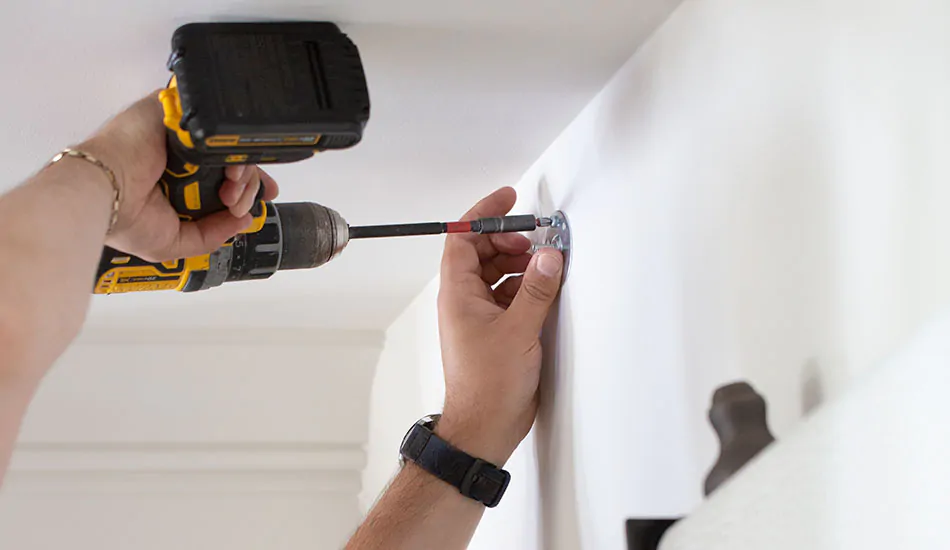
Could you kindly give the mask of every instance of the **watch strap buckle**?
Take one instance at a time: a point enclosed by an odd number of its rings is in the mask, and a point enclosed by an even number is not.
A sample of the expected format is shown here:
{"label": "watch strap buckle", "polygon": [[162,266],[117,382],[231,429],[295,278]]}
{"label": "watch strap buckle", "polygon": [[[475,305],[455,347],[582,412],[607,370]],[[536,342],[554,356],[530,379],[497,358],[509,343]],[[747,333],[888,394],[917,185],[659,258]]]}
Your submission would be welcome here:
{"label": "watch strap buckle", "polygon": [[478,479],[478,475],[487,463],[483,460],[476,457],[471,466],[464,475],[459,489],[460,493],[469,498],[474,498],[471,492],[472,487]]}
{"label": "watch strap buckle", "polygon": [[[459,491],[462,495],[477,501],[489,508],[497,506],[505,492],[510,481],[510,474],[504,470],[500,470],[494,465],[476,457],[473,463],[466,472],[459,487]],[[473,488],[478,488],[477,494],[473,494]]]}

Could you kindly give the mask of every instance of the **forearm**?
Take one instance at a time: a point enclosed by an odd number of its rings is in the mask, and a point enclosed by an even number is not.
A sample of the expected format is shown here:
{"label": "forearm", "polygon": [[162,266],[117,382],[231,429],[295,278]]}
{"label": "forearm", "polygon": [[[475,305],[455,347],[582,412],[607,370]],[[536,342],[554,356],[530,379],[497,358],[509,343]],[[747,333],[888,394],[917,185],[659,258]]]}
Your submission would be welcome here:
{"label": "forearm", "polygon": [[[466,548],[485,510],[484,505],[461,494],[457,488],[441,480],[409,462],[398,474],[371,511],[348,545],[346,550],[416,550],[422,548],[436,548],[448,550],[461,550]],[[508,460],[518,443],[501,436],[505,431],[454,412],[448,404],[445,411],[434,432],[457,449],[501,467]]]}
{"label": "forearm", "polygon": [[[112,200],[111,184],[101,169],[82,159],[67,158],[37,173],[30,181],[0,198],[0,213],[5,235],[0,247],[0,258],[5,268],[0,275],[0,326],[19,337],[13,344],[19,351],[18,363],[50,362],[60,354],[79,329],[89,302],[92,283],[108,225]],[[27,365],[4,365],[8,375],[11,369],[25,371]]]}
{"label": "forearm", "polygon": [[90,289],[108,225],[112,201],[111,184],[100,169],[80,159],[66,159],[41,171],[25,184],[0,197],[0,222],[4,230],[4,238],[0,242],[0,261],[4,267],[0,272],[0,416],[0,479],[5,468],[23,413],[40,379],[79,330],[89,301]]}
{"label": "forearm", "polygon": [[403,467],[347,545],[347,550],[414,550],[422,548],[437,548],[447,550],[461,550],[466,548],[484,512],[484,506],[461,495],[458,490],[410,463]]}

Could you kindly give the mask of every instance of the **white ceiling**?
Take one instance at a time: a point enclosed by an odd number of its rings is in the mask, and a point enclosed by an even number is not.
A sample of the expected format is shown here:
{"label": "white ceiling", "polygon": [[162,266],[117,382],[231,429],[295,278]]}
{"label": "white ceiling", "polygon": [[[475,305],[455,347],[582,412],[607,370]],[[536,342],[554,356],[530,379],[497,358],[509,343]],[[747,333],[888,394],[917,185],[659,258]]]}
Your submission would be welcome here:
{"label": "white ceiling", "polygon": [[[89,133],[113,111],[166,82],[165,63],[173,30],[185,22],[213,20],[298,19],[331,20],[340,23],[361,49],[374,110],[363,143],[351,151],[329,153],[295,165],[273,167],[285,201],[312,200],[337,209],[352,225],[454,219],[479,197],[497,187],[514,183],[680,0],[481,0],[225,1],[36,0],[7,6],[7,29],[0,37],[0,60],[7,76],[0,107],[5,125],[0,137],[9,186],[25,177],[55,151]],[[354,243],[333,264],[308,272],[279,273],[266,282],[232,284],[199,294],[158,293],[95,298],[91,314],[92,323],[166,326],[170,323],[223,326],[246,325],[384,328],[437,272],[441,238],[422,238]]]}

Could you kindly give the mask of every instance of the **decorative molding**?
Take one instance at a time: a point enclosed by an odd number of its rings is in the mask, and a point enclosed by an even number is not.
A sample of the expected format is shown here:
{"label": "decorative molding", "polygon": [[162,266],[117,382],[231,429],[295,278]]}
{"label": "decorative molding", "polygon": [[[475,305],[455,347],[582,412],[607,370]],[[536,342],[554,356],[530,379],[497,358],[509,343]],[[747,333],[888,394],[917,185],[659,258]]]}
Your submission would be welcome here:
{"label": "decorative molding", "polygon": [[216,346],[221,345],[250,346],[264,346],[281,345],[306,346],[359,347],[378,350],[383,348],[385,337],[385,330],[359,330],[308,328],[278,328],[198,329],[157,328],[145,330],[123,327],[107,328],[99,326],[85,329],[73,345],[107,345],[111,346],[166,345]]}
{"label": "decorative molding", "polygon": [[360,473],[351,471],[278,472],[107,472],[14,472],[7,473],[1,498],[9,498],[19,496],[44,496],[117,494],[122,495],[255,495],[260,494],[325,495],[330,498],[352,500],[354,504],[361,489]]}
{"label": "decorative molding", "polygon": [[17,446],[5,484],[4,493],[33,495],[92,494],[257,494],[261,493],[300,494],[333,494],[355,498],[361,488],[361,472],[365,464],[365,454],[360,444],[280,444],[154,443],[118,444],[96,443],[28,443]]}
{"label": "decorative molding", "polygon": [[367,460],[361,444],[292,443],[288,444],[256,443],[45,443],[31,442],[19,444],[13,455],[10,471],[14,473],[82,473],[86,472],[135,473],[161,472],[166,473],[316,472],[361,472]]}

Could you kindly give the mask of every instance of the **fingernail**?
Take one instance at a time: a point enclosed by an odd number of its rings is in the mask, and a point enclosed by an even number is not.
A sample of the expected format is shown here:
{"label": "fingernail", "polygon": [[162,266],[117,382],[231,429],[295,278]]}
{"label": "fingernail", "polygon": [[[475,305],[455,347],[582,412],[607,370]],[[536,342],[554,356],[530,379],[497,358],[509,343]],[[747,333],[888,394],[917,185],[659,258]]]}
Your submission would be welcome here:
{"label": "fingernail", "polygon": [[538,271],[543,275],[547,277],[555,277],[559,275],[562,264],[561,259],[555,256],[555,252],[542,251],[538,255],[536,262]]}
{"label": "fingernail", "polygon": [[246,165],[237,165],[234,171],[234,175],[233,180],[237,183],[242,177],[246,169]]}

